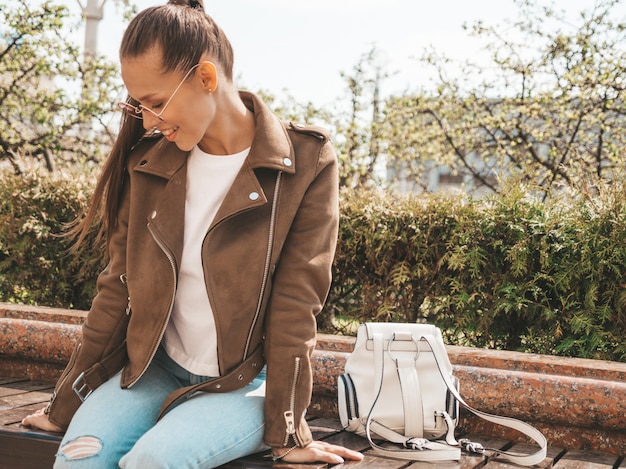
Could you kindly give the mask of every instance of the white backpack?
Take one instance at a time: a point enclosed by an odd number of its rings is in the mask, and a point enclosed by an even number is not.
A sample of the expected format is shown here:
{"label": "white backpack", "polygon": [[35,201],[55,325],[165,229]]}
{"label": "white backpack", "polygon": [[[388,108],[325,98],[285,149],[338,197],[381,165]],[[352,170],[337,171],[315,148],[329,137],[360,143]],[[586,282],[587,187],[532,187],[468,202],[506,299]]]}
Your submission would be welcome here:
{"label": "white backpack", "polygon": [[[456,440],[454,434],[459,415],[459,404],[483,419],[515,429],[533,439],[541,448],[535,453],[526,455],[494,450],[503,458],[520,465],[533,465],[543,461],[547,452],[547,441],[541,432],[527,423],[511,418],[498,416],[479,411],[466,404],[459,393],[459,382],[454,376],[440,330],[433,325],[392,323],[367,323],[359,326],[355,346],[345,365],[345,373],[338,377],[338,405],[341,422],[345,429],[367,437],[372,448],[382,455],[404,459],[423,461],[460,460],[461,448],[481,454],[485,449],[479,444],[464,440]],[[403,446],[388,445],[384,447],[373,440],[386,440]]]}

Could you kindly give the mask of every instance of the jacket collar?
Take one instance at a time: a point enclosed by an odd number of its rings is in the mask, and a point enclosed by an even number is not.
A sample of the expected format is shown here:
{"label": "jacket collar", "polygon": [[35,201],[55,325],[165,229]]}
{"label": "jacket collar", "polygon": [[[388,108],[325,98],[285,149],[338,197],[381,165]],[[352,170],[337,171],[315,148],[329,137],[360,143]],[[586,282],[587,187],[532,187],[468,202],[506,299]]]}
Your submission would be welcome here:
{"label": "jacket collar", "polygon": [[[295,173],[295,161],[293,148],[285,127],[264,102],[254,94],[246,91],[240,91],[240,97],[248,109],[253,112],[255,120],[255,134],[247,160],[247,164],[253,169],[263,167],[282,171],[288,173]],[[160,137],[135,165],[134,170],[152,174],[169,180],[185,163],[189,152],[182,151],[174,144]]]}
{"label": "jacket collar", "polygon": [[295,173],[295,160],[293,147],[284,125],[268,107],[268,106],[253,93],[241,91],[240,96],[247,108],[254,113],[255,121],[255,135],[248,159],[251,168],[265,167],[289,173]]}

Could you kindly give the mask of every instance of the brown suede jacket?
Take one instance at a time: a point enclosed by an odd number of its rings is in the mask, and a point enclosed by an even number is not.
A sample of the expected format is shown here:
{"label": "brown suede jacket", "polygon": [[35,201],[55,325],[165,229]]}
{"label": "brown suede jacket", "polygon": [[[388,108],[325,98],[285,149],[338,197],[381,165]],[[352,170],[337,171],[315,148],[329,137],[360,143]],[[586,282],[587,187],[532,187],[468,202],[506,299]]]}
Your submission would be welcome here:
{"label": "brown suede jacket", "polygon": [[[338,173],[336,156],[327,134],[318,128],[282,123],[258,97],[241,91],[242,100],[255,116],[256,128],[251,150],[207,233],[202,250],[203,261],[213,267],[205,273],[207,292],[216,320],[219,364],[222,378],[178,391],[163,406],[162,413],[175,401],[196,391],[225,392],[248,384],[267,362],[265,443],[272,447],[305,446],[312,438],[304,417],[312,392],[311,354],[316,340],[316,319],[329,291],[338,227]],[[84,325],[82,337],[56,387],[47,411],[51,422],[66,428],[84,396],[124,366],[120,385],[129,388],[144,374],[162,338],[173,304],[182,249],[185,208],[186,162],[188,154],[162,138],[139,143],[130,154],[124,194],[117,228],[110,241],[108,266],[97,279],[98,292]]]}

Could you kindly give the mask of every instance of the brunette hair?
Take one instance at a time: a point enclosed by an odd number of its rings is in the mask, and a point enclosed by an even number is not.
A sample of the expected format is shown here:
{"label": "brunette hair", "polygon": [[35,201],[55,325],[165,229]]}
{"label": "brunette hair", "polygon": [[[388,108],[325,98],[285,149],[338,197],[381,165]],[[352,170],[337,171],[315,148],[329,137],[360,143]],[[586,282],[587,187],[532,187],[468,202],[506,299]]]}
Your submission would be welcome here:
{"label": "brunette hair", "polygon": [[[222,30],[209,15],[205,13],[202,1],[194,0],[170,0],[168,4],[148,8],[140,12],[130,23],[123,36],[120,48],[120,59],[127,59],[139,57],[154,47],[161,51],[163,72],[177,72],[185,73],[200,61],[201,57],[206,54],[223,72],[227,80],[232,81],[234,56],[231,44]],[[126,167],[130,151],[144,136],[142,121],[123,114],[119,132],[96,185],[88,208],[67,233],[75,237],[74,250],[85,240],[95,221],[99,222],[99,229],[95,243],[109,242],[111,234],[116,227],[118,212],[127,178]],[[129,97],[128,101],[135,105],[140,104]]]}

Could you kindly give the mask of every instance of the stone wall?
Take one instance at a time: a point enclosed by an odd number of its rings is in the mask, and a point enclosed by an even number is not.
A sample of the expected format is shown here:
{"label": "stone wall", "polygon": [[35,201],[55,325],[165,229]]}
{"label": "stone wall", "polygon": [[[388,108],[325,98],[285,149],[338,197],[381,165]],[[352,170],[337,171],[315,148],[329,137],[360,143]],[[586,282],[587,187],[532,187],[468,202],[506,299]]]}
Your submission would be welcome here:
{"label": "stone wall", "polygon": [[[626,453],[626,364],[622,363],[448,346],[448,353],[456,375],[461,383],[461,393],[468,404],[482,411],[521,419],[532,424],[544,432],[551,446],[603,451],[618,454]],[[0,374],[53,382],[59,376],[72,351],[86,312],[5,304],[0,303]],[[308,413],[319,416],[337,417],[336,381],[353,346],[354,338],[320,334],[313,360],[315,380],[313,400]],[[475,417],[464,410],[459,431],[517,439],[519,435]]]}

